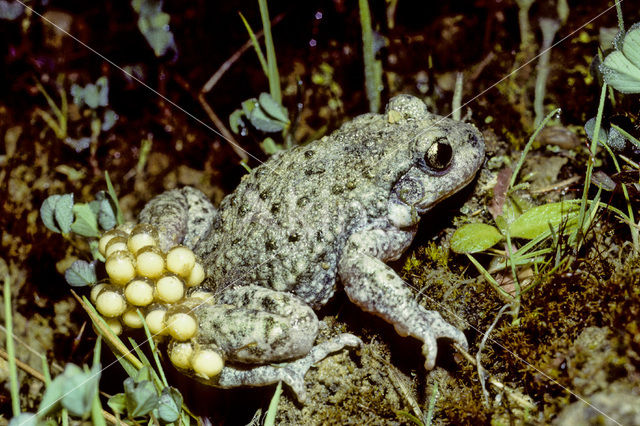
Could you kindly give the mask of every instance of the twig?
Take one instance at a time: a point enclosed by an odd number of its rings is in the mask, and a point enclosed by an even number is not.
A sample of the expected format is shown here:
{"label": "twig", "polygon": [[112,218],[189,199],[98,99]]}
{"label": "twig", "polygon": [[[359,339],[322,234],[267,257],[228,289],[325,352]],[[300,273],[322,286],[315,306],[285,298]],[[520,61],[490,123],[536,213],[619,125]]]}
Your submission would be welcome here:
{"label": "twig", "polygon": [[241,148],[239,144],[228,129],[220,118],[215,113],[204,97],[204,93],[200,93],[197,97],[201,105],[213,123],[223,136],[225,140],[229,143],[234,152],[241,158],[242,162],[248,161],[248,156],[246,152]]}
{"label": "twig", "polygon": [[[488,381],[490,384],[499,390],[503,391],[515,402],[525,409],[531,410],[535,410],[537,409],[536,405],[527,400],[526,396],[521,394],[520,392],[504,384],[495,378],[489,375]],[[463,355],[465,359],[475,366],[477,365],[474,357],[458,344],[454,342],[453,346],[459,353]]]}
{"label": "twig", "polygon": [[[210,92],[222,77],[231,67],[252,45],[252,41],[248,40],[232,55],[227,59],[209,79],[204,85],[196,97],[212,122],[231,146],[233,150],[241,159],[245,163],[248,159],[248,155],[240,146],[232,134],[221,119],[217,115],[205,99],[205,95]],[[280,14],[273,19],[272,26],[278,24],[283,18],[285,14]],[[263,37],[264,33],[262,30],[255,34],[256,39]]]}
{"label": "twig", "polygon": [[374,355],[374,358],[387,366],[387,372],[390,379],[395,388],[405,399],[405,400],[411,407],[416,416],[421,419],[424,418],[423,413],[418,404],[412,396],[405,386],[401,381],[392,364],[384,358]]}
{"label": "twig", "polygon": [[[227,59],[209,79],[202,88],[200,92],[203,94],[207,93],[212,90],[219,80],[234,63],[252,46],[252,40],[247,40],[236,52]],[[285,14],[279,14],[273,19],[272,24],[274,26],[278,24],[283,18]],[[263,29],[255,33],[255,35],[258,40],[264,36]]]}
{"label": "twig", "polygon": [[482,351],[491,332],[497,324],[499,319],[507,308],[508,308],[512,305],[506,304],[499,311],[491,325],[484,334],[476,354],[476,364],[479,377],[483,393],[484,402],[487,407],[489,407],[489,394],[486,388],[486,371],[482,365],[480,360]]}

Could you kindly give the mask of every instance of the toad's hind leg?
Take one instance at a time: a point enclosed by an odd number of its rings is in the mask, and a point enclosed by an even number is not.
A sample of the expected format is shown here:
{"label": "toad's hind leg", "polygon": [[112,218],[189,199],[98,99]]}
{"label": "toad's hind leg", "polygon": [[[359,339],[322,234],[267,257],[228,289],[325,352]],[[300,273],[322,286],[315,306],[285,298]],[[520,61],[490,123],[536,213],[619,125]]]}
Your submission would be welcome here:
{"label": "toad's hind leg", "polygon": [[162,250],[166,251],[171,247],[179,244],[183,244],[193,250],[199,242],[209,234],[212,224],[220,218],[218,211],[203,193],[195,188],[186,186],[182,188],[168,191],[156,196],[147,203],[139,215],[139,222],[151,224],[156,227],[160,238],[159,245]]}
{"label": "toad's hind leg", "polygon": [[362,346],[362,341],[357,337],[348,333],[344,333],[313,347],[305,357],[285,364],[253,367],[245,369],[236,366],[224,368],[216,384],[221,387],[256,386],[264,386],[282,381],[289,386],[300,402],[304,402],[306,398],[304,376],[311,367],[331,354],[346,348],[356,348]]}
{"label": "toad's hind leg", "polygon": [[[222,292],[214,304],[205,303],[194,310],[200,324],[195,346],[210,347],[214,345],[228,362],[219,376],[201,381],[221,387],[262,386],[282,381],[289,385],[300,401],[305,400],[304,377],[310,367],[330,354],[346,347],[358,347],[361,343],[360,339],[350,334],[342,334],[327,341],[314,346],[315,339],[318,331],[318,320],[313,310],[300,299],[292,294],[252,285],[228,288]],[[284,362],[278,365],[263,365]]]}
{"label": "toad's hind leg", "polygon": [[200,306],[195,310],[199,325],[198,341],[203,344],[215,344],[224,352],[225,358],[235,363],[252,364],[261,364],[286,361],[304,356],[311,350],[318,332],[318,319],[313,310],[303,301],[294,295],[254,285],[245,285],[225,289],[211,301]]}

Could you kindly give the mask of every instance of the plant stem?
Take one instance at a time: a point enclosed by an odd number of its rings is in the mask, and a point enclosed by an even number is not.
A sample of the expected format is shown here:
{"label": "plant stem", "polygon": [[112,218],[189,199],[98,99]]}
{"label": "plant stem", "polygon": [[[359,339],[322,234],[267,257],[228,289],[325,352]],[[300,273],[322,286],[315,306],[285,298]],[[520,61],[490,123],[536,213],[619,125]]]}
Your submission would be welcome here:
{"label": "plant stem", "polygon": [[461,107],[463,84],[463,74],[460,72],[456,72],[456,79],[453,97],[452,102],[452,117],[454,120],[461,121],[461,111],[462,105]]}
{"label": "plant stem", "polygon": [[534,38],[530,28],[528,13],[531,6],[535,0],[515,0],[519,8],[518,14],[519,22],[520,33],[521,43],[521,48],[530,45]]}
{"label": "plant stem", "polygon": [[378,112],[380,108],[380,104],[381,72],[382,74],[381,65],[375,58],[375,53],[373,35],[371,24],[371,17],[368,0],[359,0],[360,21],[362,30],[363,52],[363,56],[365,71],[365,83],[366,91],[369,102],[369,106],[370,112]]}
{"label": "plant stem", "polygon": [[616,0],[615,3],[617,15],[619,29],[620,33],[625,31],[624,27],[623,14],[621,6],[622,0]]}
{"label": "plant stem", "polygon": [[578,225],[576,229],[576,242],[578,242],[583,236],[582,230],[584,222],[589,190],[597,148],[605,100],[607,91],[607,84],[603,82],[595,124],[593,132],[593,136],[589,152],[589,158],[586,171],[583,192],[578,219]]}
{"label": "plant stem", "polygon": [[282,393],[282,382],[278,382],[278,384],[269,405],[263,424],[266,426],[273,426],[275,423],[275,419],[277,412],[277,408],[280,397]]}
{"label": "plant stem", "polygon": [[245,18],[242,13],[238,13],[249,35],[251,43],[253,46],[264,73],[268,79],[269,74],[267,60],[265,59],[259,44],[257,37],[250,26],[248,22]]}
{"label": "plant stem", "polygon": [[511,190],[515,184],[517,177],[522,166],[524,162],[525,158],[529,151],[539,132],[545,127],[547,123],[550,119],[562,110],[558,108],[548,114],[537,127],[533,134],[532,134],[524,148],[521,156],[513,171],[509,185],[508,190]]}
{"label": "plant stem", "polygon": [[560,27],[560,24],[557,20],[549,18],[540,18],[540,27],[543,35],[543,39],[540,51],[540,57],[538,62],[535,89],[534,105],[535,117],[534,126],[538,126],[542,120],[544,112],[544,99],[546,92],[546,84],[550,71],[549,63],[550,59],[552,43],[556,33]]}

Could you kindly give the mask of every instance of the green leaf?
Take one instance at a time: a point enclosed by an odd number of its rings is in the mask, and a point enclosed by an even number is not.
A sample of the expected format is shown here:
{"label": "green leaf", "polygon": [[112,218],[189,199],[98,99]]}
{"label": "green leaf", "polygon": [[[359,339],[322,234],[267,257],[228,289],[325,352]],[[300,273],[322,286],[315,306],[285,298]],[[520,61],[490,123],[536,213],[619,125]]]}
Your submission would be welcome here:
{"label": "green leaf", "polygon": [[239,15],[244,24],[249,36],[262,68],[264,74],[268,77],[268,67],[267,62],[261,49],[258,41],[256,37],[254,32],[248,22],[245,18],[242,13],[239,12]]}
{"label": "green leaf", "polygon": [[171,423],[176,421],[179,419],[183,398],[179,391],[171,386],[163,388],[160,396],[156,414],[160,421],[167,423]]}
{"label": "green leaf", "polygon": [[118,224],[124,224],[124,217],[120,208],[118,198],[109,176],[109,172],[105,171],[105,179],[107,187],[107,191],[113,202],[115,206],[116,210],[116,218]]}
{"label": "green leaf", "polygon": [[116,413],[122,415],[125,413],[126,405],[126,395],[123,393],[119,393],[112,396],[107,402],[108,406]]}
{"label": "green leaf", "polygon": [[149,368],[147,365],[146,365],[139,369],[134,379],[136,383],[140,383],[144,381],[147,381],[151,379]]}
{"label": "green leaf", "polygon": [[263,109],[259,107],[252,110],[249,116],[249,120],[254,127],[261,131],[269,133],[274,132],[278,132],[284,129],[285,124],[280,121],[273,119],[266,115]]}
{"label": "green leaf", "polygon": [[96,239],[92,239],[88,241],[92,257],[94,260],[98,260],[102,262],[106,260],[102,254],[100,254],[99,249],[99,241]]}
{"label": "green leaf", "polygon": [[60,233],[61,232],[57,225],[54,217],[55,207],[58,200],[61,196],[57,194],[50,196],[46,198],[42,205],[40,209],[40,215],[43,222],[46,227],[50,230],[54,232]]}
{"label": "green leaf", "polygon": [[175,43],[173,35],[169,30],[169,28],[167,25],[166,29],[162,28],[152,28],[144,32],[144,35],[147,41],[152,48],[156,56],[158,57],[162,56],[175,47]]}
{"label": "green leaf", "polygon": [[55,207],[54,214],[56,222],[60,229],[63,234],[68,234],[71,229],[71,225],[73,221],[73,194],[64,194],[59,197],[56,202]]}
{"label": "green leaf", "polygon": [[625,36],[623,40],[622,52],[636,67],[640,68],[640,23],[634,23],[628,31]]}
{"label": "green leaf", "polygon": [[241,103],[242,111],[243,111],[245,116],[248,117],[250,116],[252,111],[257,107],[258,107],[258,100],[255,98],[251,98],[246,100]]}
{"label": "green leaf", "polygon": [[81,86],[77,84],[73,83],[70,89],[70,92],[73,98],[73,102],[75,105],[82,106],[84,102],[84,91],[85,89]]}
{"label": "green leaf", "polygon": [[65,279],[70,286],[75,287],[81,287],[97,283],[97,278],[94,264],[83,260],[76,260],[65,272]]}
{"label": "green leaf", "polygon": [[84,93],[84,100],[88,107],[92,109],[96,109],[100,104],[100,94],[98,88],[93,84],[89,84],[85,86]]}
{"label": "green leaf", "polygon": [[96,213],[100,227],[105,230],[109,230],[113,228],[117,225],[116,213],[115,213],[111,204],[106,198],[94,201],[90,204],[96,203],[98,209]]}
{"label": "green leaf", "polygon": [[176,50],[174,38],[169,26],[170,16],[166,13],[162,11],[162,1],[145,1],[140,3],[139,16],[137,24],[140,31],[143,35],[158,57],[162,56],[170,50]]}
{"label": "green leaf", "polygon": [[610,128],[607,140],[607,144],[614,150],[620,152],[618,151],[623,151],[626,145],[626,140],[624,136],[614,128]]}
{"label": "green leaf", "polygon": [[493,226],[481,223],[474,223],[464,225],[456,230],[451,240],[451,249],[457,253],[473,253],[482,251],[491,247],[503,239],[503,235]]}
{"label": "green leaf", "polygon": [[152,382],[148,380],[145,380],[139,383],[136,383],[133,378],[130,377],[124,380],[124,388],[126,396],[126,404],[129,415],[134,418],[148,414],[158,405],[159,398]]}
{"label": "green leaf", "polygon": [[24,13],[25,7],[22,3],[14,2],[3,2],[0,8],[0,19],[11,20],[15,20],[19,17]]}
{"label": "green leaf", "polygon": [[115,124],[119,118],[117,114],[112,110],[108,109],[104,112],[101,126],[101,130],[103,131],[107,131],[111,129]]}
{"label": "green leaf", "polygon": [[67,382],[67,390],[61,401],[62,407],[67,409],[71,415],[84,418],[90,414],[91,409],[95,395],[98,390],[98,386],[100,375],[100,364],[88,371],[83,371],[64,378]]}
{"label": "green leaf", "polygon": [[620,92],[627,94],[640,92],[640,68],[636,67],[632,62],[627,59],[621,51],[612,51],[605,59],[601,68],[605,82]]}
{"label": "green leaf", "polygon": [[240,109],[237,109],[233,111],[233,112],[229,117],[229,122],[231,129],[235,134],[239,134],[240,128],[241,127],[245,127],[245,124],[243,119],[242,118],[244,115],[244,111]]}
{"label": "green leaf", "polygon": [[[596,120],[595,116],[586,122],[584,126],[585,133],[588,135],[589,140],[593,141],[595,126]],[[598,144],[602,144],[606,142],[608,137],[607,132],[604,128],[600,127],[599,131]]]}
{"label": "green leaf", "polygon": [[84,103],[91,109],[96,109],[99,107],[103,107],[108,105],[108,81],[106,77],[102,76],[97,80],[95,84],[89,83],[84,88],[76,84],[73,84],[70,91],[73,97],[73,103],[81,107]]}
{"label": "green leaf", "polygon": [[161,28],[168,26],[170,21],[170,17],[167,13],[161,12],[159,12],[154,15],[150,16],[149,21],[152,27],[160,29]]}
{"label": "green leaf", "polygon": [[276,143],[271,137],[266,137],[260,144],[261,149],[268,155],[272,155],[278,152],[283,150],[285,148],[281,145]]}
{"label": "green leaf", "polygon": [[269,116],[283,123],[289,124],[288,112],[286,108],[282,105],[278,103],[274,100],[270,94],[262,92],[259,96],[259,103],[264,112]]}
{"label": "green leaf", "polygon": [[97,386],[100,376],[100,372],[99,367],[88,371],[82,369],[76,365],[70,363],[67,364],[63,373],[55,378],[47,388],[40,404],[39,411],[41,417],[51,412],[60,406],[67,409],[71,415],[78,417],[86,417],[90,412],[94,397],[97,391]]}
{"label": "green leaf", "polygon": [[579,208],[576,204],[563,202],[551,203],[531,208],[525,212],[514,221],[510,225],[509,231],[511,236],[517,238],[533,239],[545,232],[549,231],[549,224],[555,229],[561,222],[568,221],[567,226],[571,225],[570,219],[575,219],[578,212]]}
{"label": "green leaf", "polygon": [[626,34],[622,42],[622,46],[621,50],[616,50],[607,55],[600,67],[605,82],[610,85],[615,89],[623,93],[640,93],[640,25],[634,24]]}
{"label": "green leaf", "polygon": [[24,412],[14,417],[8,422],[8,426],[38,426],[44,424],[39,421],[37,415],[33,413]]}
{"label": "green leaf", "polygon": [[74,205],[72,210],[75,214],[76,219],[71,226],[71,229],[78,234],[87,237],[99,237],[101,233],[98,228],[97,218],[96,215],[89,204],[83,203]]}

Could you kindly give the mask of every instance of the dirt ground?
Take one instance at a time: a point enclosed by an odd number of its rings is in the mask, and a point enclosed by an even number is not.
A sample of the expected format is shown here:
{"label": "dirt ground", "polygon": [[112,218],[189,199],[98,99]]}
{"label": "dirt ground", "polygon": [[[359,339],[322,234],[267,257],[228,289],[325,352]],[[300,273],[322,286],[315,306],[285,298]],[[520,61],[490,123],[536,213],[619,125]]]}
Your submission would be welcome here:
{"label": "dirt ground", "polygon": [[[324,324],[319,341],[344,331],[358,335],[366,343],[358,350],[340,352],[317,364],[306,376],[308,400],[301,405],[285,387],[277,409],[276,424],[640,424],[640,260],[633,234],[639,209],[638,148],[632,146],[616,154],[626,158],[616,170],[615,158],[600,148],[595,160],[594,179],[614,185],[600,193],[594,184],[588,196],[637,217],[630,225],[611,209],[599,208],[579,245],[561,233],[543,245],[551,250],[532,261],[493,273],[498,288],[490,284],[466,256],[449,250],[454,231],[469,222],[497,225],[508,218],[502,207],[520,208],[582,198],[590,143],[583,126],[597,113],[602,81],[593,62],[603,39],[616,32],[618,21],[611,1],[567,2],[568,16],[563,16],[563,1],[535,1],[527,14],[520,11],[517,1],[468,0],[451,2],[371,1],[375,54],[382,67],[382,106],[392,96],[404,92],[421,97],[435,114],[450,114],[457,72],[462,74],[462,118],[475,124],[485,137],[487,160],[471,185],[427,214],[410,249],[391,266],[411,285],[418,301],[464,331],[470,344],[469,357],[446,341],[440,342],[436,369],[425,371],[419,342],[398,336],[392,326],[359,310],[340,292],[318,314]],[[76,259],[92,260],[88,239],[51,232],[43,224],[38,211],[47,196],[73,192],[75,202],[88,202],[106,188],[104,173],[108,171],[126,220],[134,220],[146,201],[164,190],[192,184],[217,203],[233,190],[247,170],[269,158],[267,135],[280,145],[303,144],[323,136],[369,108],[364,76],[361,25],[355,1],[269,2],[284,105],[291,123],[286,132],[266,133],[249,125],[237,135],[229,129],[229,116],[246,100],[270,89],[253,48],[240,49],[250,39],[237,12],[241,12],[256,32],[262,27],[256,2],[164,2],[173,41],[157,56],[140,29],[137,14],[128,2],[28,2],[29,9],[10,13],[18,2],[0,0],[0,53],[0,225],[2,229],[0,276],[10,278],[17,359],[42,372],[43,353],[54,376],[69,363],[91,365],[96,336],[88,316],[72,295],[63,273]],[[180,390],[189,409],[202,424],[259,424],[276,388],[224,390],[208,388],[184,376],[163,359],[170,384]],[[638,96],[611,92],[604,106],[603,128],[617,123],[638,139]],[[542,116],[561,108],[539,135],[524,161],[515,190],[505,196],[504,188],[538,122],[535,98],[543,85]],[[109,395],[121,392],[126,374],[103,345],[101,391]],[[31,374],[18,371],[21,411],[36,412],[45,385]],[[544,83],[539,82],[542,29],[550,20],[557,24]],[[109,93],[96,105],[78,101],[79,90],[95,83],[105,76]],[[0,424],[12,418],[6,362],[0,358],[0,379],[7,390],[0,392]],[[473,257],[488,270],[506,256],[504,242]],[[629,0],[621,5],[627,27],[640,19],[639,9]],[[516,302],[503,294],[515,294],[514,271],[527,289]],[[228,66],[212,88],[206,84],[225,62]],[[225,141],[231,134],[242,151]],[[89,287],[74,289],[81,295],[89,295]],[[499,315],[500,309],[510,302],[511,310]]]}

